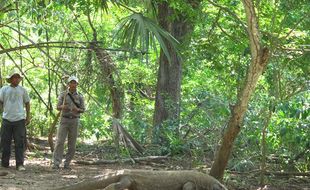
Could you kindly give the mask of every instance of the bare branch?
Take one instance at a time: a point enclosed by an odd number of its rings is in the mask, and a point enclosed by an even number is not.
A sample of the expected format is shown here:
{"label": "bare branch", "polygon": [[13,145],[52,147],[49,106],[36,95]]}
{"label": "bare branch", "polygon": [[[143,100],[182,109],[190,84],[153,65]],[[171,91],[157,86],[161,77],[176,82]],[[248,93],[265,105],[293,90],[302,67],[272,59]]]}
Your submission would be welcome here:
{"label": "bare branch", "polygon": [[310,52],[310,49],[306,49],[302,48],[301,49],[297,48],[280,48],[281,50],[288,51],[293,51],[306,52]]}
{"label": "bare branch", "polygon": [[[6,48],[2,50],[0,50],[0,54],[6,53],[19,50],[37,48],[43,48],[47,47],[52,48],[62,48],[85,49],[92,50],[86,46],[82,45],[84,44],[95,43],[93,42],[89,42],[75,41],[59,42],[55,42],[51,41],[49,42],[35,43],[21,46],[12,48]],[[134,51],[126,49],[120,49],[104,48],[104,50],[111,51],[130,52],[132,52],[144,54],[147,52],[139,51]],[[95,42],[98,43],[103,43],[101,42]],[[103,49],[102,47],[101,49]]]}
{"label": "bare branch", "polygon": [[305,14],[304,17],[303,17],[297,22],[295,24],[283,39],[285,39],[290,36],[290,35],[297,27],[305,18],[307,14]]}
{"label": "bare branch", "polygon": [[243,42],[238,38],[236,37],[238,36],[233,36],[227,33],[221,26],[217,21],[216,23],[217,25],[221,31],[233,41],[241,43],[239,42]]}

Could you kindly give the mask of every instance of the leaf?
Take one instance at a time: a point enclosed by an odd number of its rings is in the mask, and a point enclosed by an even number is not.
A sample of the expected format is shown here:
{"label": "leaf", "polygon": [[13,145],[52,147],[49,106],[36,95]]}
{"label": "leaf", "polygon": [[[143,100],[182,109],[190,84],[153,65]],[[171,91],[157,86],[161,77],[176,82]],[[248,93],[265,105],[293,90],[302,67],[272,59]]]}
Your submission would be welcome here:
{"label": "leaf", "polygon": [[[155,49],[156,49],[156,43],[158,42],[163,52],[167,57],[170,63],[171,59],[168,48],[168,45],[175,51],[177,52],[177,48],[178,42],[175,38],[166,31],[162,29],[152,20],[144,16],[140,13],[134,13],[129,16],[122,19],[119,24],[119,28],[115,34],[114,39],[118,36],[121,40],[122,44],[130,48],[130,51],[133,51],[139,44],[141,51],[145,52],[149,52],[149,45]],[[157,42],[154,42],[155,38]]]}
{"label": "leaf", "polygon": [[43,31],[42,28],[39,28],[38,33],[38,34],[40,37]]}

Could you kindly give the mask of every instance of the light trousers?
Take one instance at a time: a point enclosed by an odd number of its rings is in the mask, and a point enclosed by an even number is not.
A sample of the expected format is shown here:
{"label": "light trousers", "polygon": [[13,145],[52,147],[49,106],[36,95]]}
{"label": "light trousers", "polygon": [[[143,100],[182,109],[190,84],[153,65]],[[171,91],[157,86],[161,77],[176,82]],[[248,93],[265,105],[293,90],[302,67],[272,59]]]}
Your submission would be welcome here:
{"label": "light trousers", "polygon": [[78,134],[79,118],[74,118],[70,119],[70,118],[61,117],[61,119],[57,134],[56,142],[54,151],[53,156],[53,164],[59,166],[62,162],[64,151],[64,147],[66,138],[68,137],[68,141],[67,146],[68,147],[67,154],[66,153],[65,158],[64,165],[70,166],[69,165],[75,154],[76,148],[76,142]]}

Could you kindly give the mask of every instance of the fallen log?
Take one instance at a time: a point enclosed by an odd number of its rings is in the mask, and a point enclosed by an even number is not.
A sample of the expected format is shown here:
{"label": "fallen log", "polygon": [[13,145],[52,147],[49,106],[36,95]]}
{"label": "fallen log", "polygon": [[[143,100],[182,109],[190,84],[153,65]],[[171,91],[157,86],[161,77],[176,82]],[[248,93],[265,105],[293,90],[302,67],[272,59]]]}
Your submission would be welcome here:
{"label": "fallen log", "polygon": [[263,174],[268,175],[283,176],[310,176],[310,172],[271,172],[267,171]]}
{"label": "fallen log", "polygon": [[117,147],[117,148],[119,152],[119,143],[120,141],[123,142],[126,148],[131,147],[142,155],[144,151],[144,149],[129,133],[121,124],[118,120],[119,119],[113,118],[113,120],[112,127],[116,135],[115,139],[115,143]]}
{"label": "fallen log", "polygon": [[121,162],[123,163],[130,162],[162,162],[168,159],[168,156],[147,156],[147,157],[129,158],[125,159],[109,160],[89,160],[91,161],[84,160],[80,160],[76,161],[77,164],[90,165],[96,165],[109,164],[113,164]]}
{"label": "fallen log", "polygon": [[[310,172],[280,172],[270,171],[266,171],[262,173],[265,175],[269,175],[280,176],[310,176]],[[230,174],[242,175],[246,175],[259,173],[262,171],[258,169],[256,170],[252,170],[248,172],[229,171],[225,171]]]}
{"label": "fallen log", "polygon": [[38,150],[41,151],[46,151],[50,149],[47,147],[42,146],[32,143],[28,141],[27,144],[27,149],[30,151]]}
{"label": "fallen log", "polygon": [[93,180],[86,181],[69,186],[61,187],[54,190],[92,190],[96,189],[111,190],[126,190],[124,189],[133,190],[228,190],[221,183],[211,176],[199,172],[186,170],[174,171],[161,171],[139,170],[119,170],[114,172],[98,178]]}

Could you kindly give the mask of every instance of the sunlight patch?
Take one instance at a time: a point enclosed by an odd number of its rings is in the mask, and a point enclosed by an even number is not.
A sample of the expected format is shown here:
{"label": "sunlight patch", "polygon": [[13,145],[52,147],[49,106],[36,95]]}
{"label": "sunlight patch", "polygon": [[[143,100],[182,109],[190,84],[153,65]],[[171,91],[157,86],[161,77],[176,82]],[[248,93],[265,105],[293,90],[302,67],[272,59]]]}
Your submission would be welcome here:
{"label": "sunlight patch", "polygon": [[66,179],[77,179],[79,177],[76,175],[63,175],[62,177]]}

